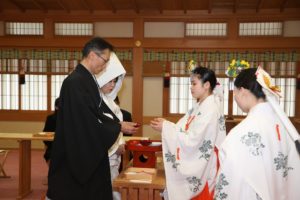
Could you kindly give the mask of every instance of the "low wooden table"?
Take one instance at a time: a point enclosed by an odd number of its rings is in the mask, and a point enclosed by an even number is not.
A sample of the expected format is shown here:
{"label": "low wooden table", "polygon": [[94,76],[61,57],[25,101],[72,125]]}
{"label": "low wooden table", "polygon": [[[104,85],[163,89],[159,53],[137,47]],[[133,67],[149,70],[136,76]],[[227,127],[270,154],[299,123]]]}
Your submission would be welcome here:
{"label": "low wooden table", "polygon": [[13,140],[17,140],[19,143],[19,179],[18,194],[17,199],[22,199],[32,192],[31,185],[31,142],[32,140],[49,141],[53,140],[53,135],[49,134],[45,137],[46,136],[36,136],[35,137],[33,133],[0,133],[0,139]]}
{"label": "low wooden table", "polygon": [[162,200],[162,198],[160,194],[164,189],[166,184],[165,181],[165,175],[163,167],[162,158],[163,157],[158,157],[156,166],[157,172],[157,176],[153,179],[151,183],[140,182],[132,181],[125,179],[124,169],[120,174],[113,182],[113,189],[120,192],[121,194],[121,199],[124,200]]}

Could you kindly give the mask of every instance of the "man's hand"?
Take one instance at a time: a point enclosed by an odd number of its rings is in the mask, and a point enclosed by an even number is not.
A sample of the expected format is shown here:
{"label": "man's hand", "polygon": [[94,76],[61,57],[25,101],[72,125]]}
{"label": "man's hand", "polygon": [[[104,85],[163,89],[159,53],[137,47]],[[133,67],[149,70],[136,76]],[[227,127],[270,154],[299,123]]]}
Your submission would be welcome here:
{"label": "man's hand", "polygon": [[121,126],[121,130],[123,133],[132,134],[136,133],[138,129],[137,125],[136,127],[137,123],[133,122],[126,122],[122,121],[124,122],[120,122]]}

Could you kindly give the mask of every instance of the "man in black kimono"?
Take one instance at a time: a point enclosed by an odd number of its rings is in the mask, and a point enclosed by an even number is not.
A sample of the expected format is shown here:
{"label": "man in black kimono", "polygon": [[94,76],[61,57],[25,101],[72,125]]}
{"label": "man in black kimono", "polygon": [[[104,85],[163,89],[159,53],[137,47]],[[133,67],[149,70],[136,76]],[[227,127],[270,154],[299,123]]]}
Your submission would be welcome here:
{"label": "man in black kimono", "polygon": [[112,191],[109,162],[108,157],[108,150],[115,141],[121,131],[129,132],[133,133],[137,131],[133,122],[119,122],[108,117],[104,113],[109,111],[106,106],[100,95],[98,86],[94,76],[103,70],[109,60],[110,53],[113,49],[112,45],[101,38],[97,37],[89,41],[83,48],[83,59],[73,72],[64,80],[61,88],[59,109],[57,119],[57,125],[51,155],[51,160],[49,169],[47,198],[53,200],[108,200],[112,199]]}

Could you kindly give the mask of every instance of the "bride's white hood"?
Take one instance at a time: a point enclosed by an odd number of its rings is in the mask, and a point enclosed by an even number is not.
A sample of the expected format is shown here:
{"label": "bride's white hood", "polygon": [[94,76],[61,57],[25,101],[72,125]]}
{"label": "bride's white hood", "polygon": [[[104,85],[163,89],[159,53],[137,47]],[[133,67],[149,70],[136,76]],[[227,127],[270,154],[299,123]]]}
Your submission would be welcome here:
{"label": "bride's white hood", "polygon": [[110,56],[110,59],[105,70],[104,70],[97,75],[96,76],[98,83],[101,89],[106,83],[108,83],[109,82],[117,77],[118,77],[117,83],[111,93],[105,95],[108,97],[112,99],[113,100],[115,99],[120,89],[121,89],[123,80],[125,76],[126,72],[123,66],[118,58],[114,52],[112,52]]}

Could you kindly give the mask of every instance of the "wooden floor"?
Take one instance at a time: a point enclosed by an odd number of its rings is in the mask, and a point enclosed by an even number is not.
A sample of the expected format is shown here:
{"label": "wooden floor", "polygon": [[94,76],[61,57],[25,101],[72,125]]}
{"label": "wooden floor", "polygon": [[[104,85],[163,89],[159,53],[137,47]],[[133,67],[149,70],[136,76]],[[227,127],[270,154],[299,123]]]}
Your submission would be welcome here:
{"label": "wooden floor", "polygon": [[[32,155],[31,178],[31,188],[34,191],[23,200],[40,200],[45,193],[47,189],[46,180],[48,169],[48,167],[45,162],[43,158],[43,150],[32,150]],[[16,199],[18,192],[18,179],[19,167],[18,163],[19,161],[19,157],[18,150],[11,150],[8,155],[4,168],[8,176],[12,176],[9,178],[0,178],[0,200],[12,200]]]}

